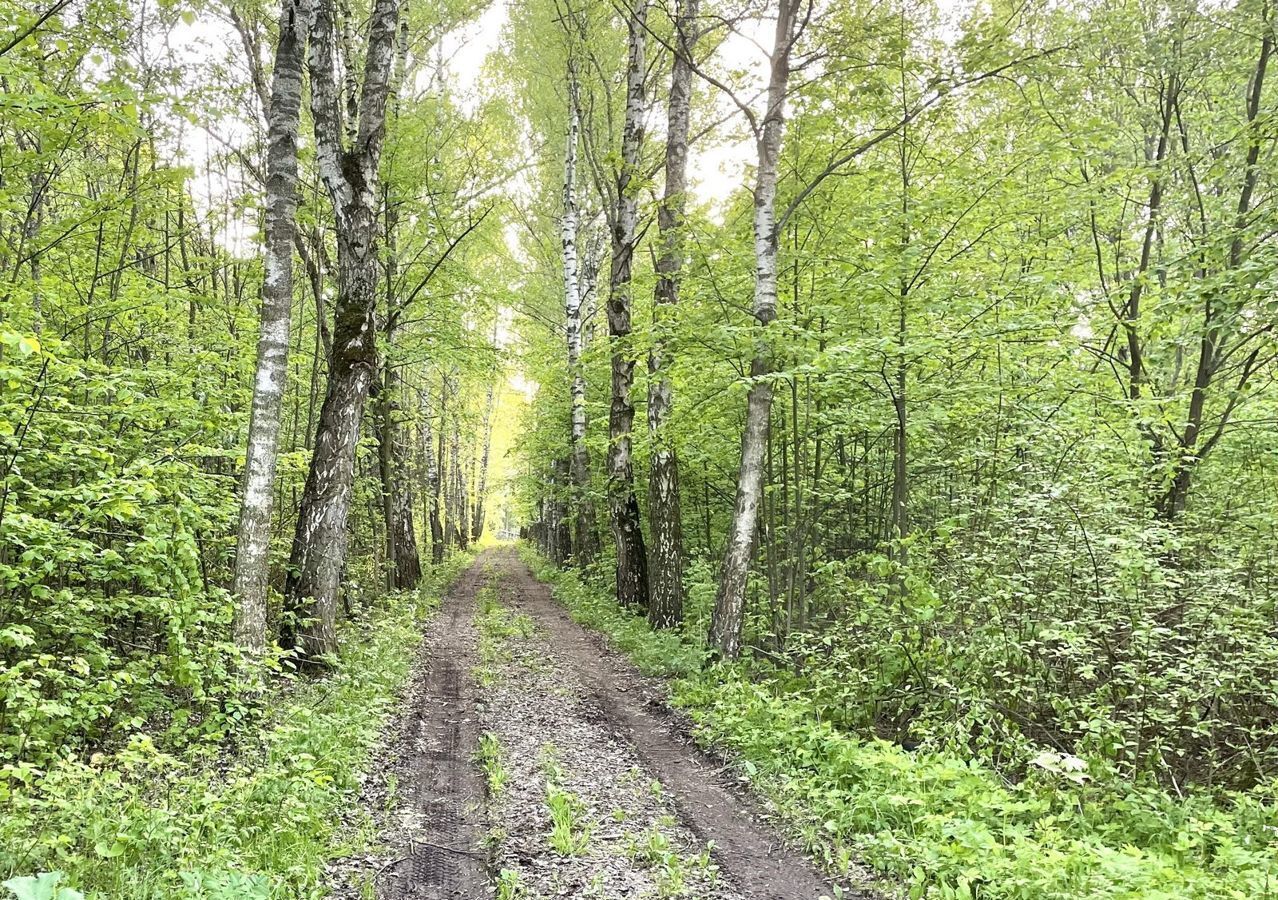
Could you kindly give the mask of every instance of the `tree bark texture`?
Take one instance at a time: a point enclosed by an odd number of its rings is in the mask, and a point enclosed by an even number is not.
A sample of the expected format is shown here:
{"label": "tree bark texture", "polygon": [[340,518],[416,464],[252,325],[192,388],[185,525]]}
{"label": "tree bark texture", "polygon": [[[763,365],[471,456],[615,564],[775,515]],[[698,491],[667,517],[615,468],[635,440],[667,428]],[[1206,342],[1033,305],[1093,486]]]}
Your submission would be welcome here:
{"label": "tree bark texture", "polygon": [[376,0],[371,18],[357,123],[348,130],[355,136],[349,148],[343,147],[341,97],[336,76],[335,13],[333,0],[318,0],[312,26],[308,65],[311,76],[311,107],[315,125],[317,165],[335,211],[338,283],[328,380],[295,532],[285,593],[293,622],[285,636],[304,658],[314,660],[337,651],[336,621],[341,575],[345,560],[356,447],[365,405],[377,369],[376,316],[378,237],[376,226],[377,184],[399,12],[398,0]]}
{"label": "tree bark texture", "polygon": [[784,105],[789,82],[791,53],[798,11],[798,0],[780,0],[771,61],[766,113],[757,131],[757,167],[754,191],[754,245],[756,265],[753,310],[758,332],[751,368],[751,378],[732,521],[727,539],[710,630],[710,643],[723,658],[733,659],[740,655],[748,579],[762,490],[762,475],[773,389],[771,382],[772,362],[766,334],[777,313],[777,271],[778,239],[775,207],[779,159],[784,129]]}
{"label": "tree bark texture", "polygon": [[612,222],[612,252],[607,313],[611,354],[611,395],[607,463],[609,514],[616,551],[616,596],[621,606],[646,612],[648,605],[648,574],[640,511],[633,485],[632,435],[635,412],[632,397],[635,363],[630,345],[632,329],[632,267],[638,232],[638,188],[640,154],[643,140],[646,0],[637,0],[628,19],[628,52],[626,101],[620,163],[616,176]]}
{"label": "tree bark texture", "polygon": [[304,59],[311,16],[311,0],[283,0],[269,104],[266,186],[266,241],[260,327],[239,524],[233,590],[238,599],[233,622],[233,637],[237,645],[254,657],[265,649],[270,561],[269,556],[282,399],[287,380],[288,345],[293,290],[292,249],[296,233],[296,213],[298,202],[298,143]]}
{"label": "tree bark texture", "polygon": [[666,426],[674,398],[668,372],[670,360],[667,345],[673,309],[678,302],[683,255],[683,229],[686,204],[688,141],[693,69],[690,56],[696,41],[696,21],[700,0],[680,0],[676,20],[675,49],[667,111],[668,115],[664,191],[658,214],[660,254],[656,262],[657,282],[654,294],[654,339],[649,356],[648,423],[652,443],[648,486],[650,557],[650,585],[649,622],[654,628],[678,625],[683,619],[683,543],[677,456]]}

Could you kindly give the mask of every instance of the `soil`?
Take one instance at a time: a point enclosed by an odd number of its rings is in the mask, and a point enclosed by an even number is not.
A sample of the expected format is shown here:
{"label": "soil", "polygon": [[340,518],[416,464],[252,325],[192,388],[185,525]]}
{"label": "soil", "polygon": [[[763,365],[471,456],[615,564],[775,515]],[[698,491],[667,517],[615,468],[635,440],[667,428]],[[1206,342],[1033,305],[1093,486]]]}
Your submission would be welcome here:
{"label": "soil", "polygon": [[[348,863],[339,879],[338,896],[357,897],[351,885],[371,883],[382,900],[454,898],[698,898],[702,900],[812,900],[836,896],[835,886],[815,864],[783,839],[729,768],[702,752],[691,740],[686,721],[668,711],[663,682],[642,676],[599,635],[576,624],[511,548],[502,548],[484,551],[448,593],[423,642],[421,658],[398,721],[388,731],[387,750],[368,779],[364,800],[391,854]],[[843,897],[875,898],[861,875],[855,885],[839,884]],[[488,759],[482,766],[477,755],[482,734]]]}

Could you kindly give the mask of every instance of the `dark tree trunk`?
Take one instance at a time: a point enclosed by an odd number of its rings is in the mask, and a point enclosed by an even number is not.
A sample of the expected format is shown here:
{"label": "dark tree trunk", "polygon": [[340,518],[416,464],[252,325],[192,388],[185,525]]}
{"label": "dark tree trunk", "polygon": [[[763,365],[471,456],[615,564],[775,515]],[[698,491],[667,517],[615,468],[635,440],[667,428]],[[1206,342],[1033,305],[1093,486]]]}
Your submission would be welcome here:
{"label": "dark tree trunk", "polygon": [[612,218],[612,255],[609,294],[606,305],[611,349],[611,395],[607,465],[610,522],[616,548],[616,598],[623,607],[646,612],[648,605],[648,570],[639,506],[635,495],[631,446],[635,409],[631,398],[635,364],[630,345],[633,254],[637,243],[638,197],[634,182],[639,176],[639,161],[643,135],[646,0],[638,0],[628,20],[629,46],[626,102],[621,159],[614,187],[615,208]]}
{"label": "dark tree trunk", "polygon": [[319,418],[313,453],[299,512],[285,588],[287,617],[283,639],[312,662],[337,650],[336,621],[341,575],[345,560],[356,448],[364,409],[377,367],[376,316],[378,237],[376,226],[377,182],[399,11],[398,0],[376,0],[371,18],[363,81],[351,149],[343,148],[339,89],[335,79],[334,0],[318,0],[312,26],[308,62],[311,79],[311,105],[316,137],[316,162],[333,203],[336,220],[338,285],[328,383]]}
{"label": "dark tree trunk", "polygon": [[667,372],[667,340],[671,311],[678,301],[683,252],[683,235],[692,77],[691,53],[697,37],[695,30],[700,0],[681,0],[676,21],[676,43],[669,96],[664,195],[658,211],[660,255],[656,264],[658,278],[654,296],[654,342],[649,358],[648,421],[652,442],[648,490],[649,516],[651,597],[648,613],[652,627],[671,627],[683,620],[683,542],[677,456],[666,426],[673,400],[672,389]]}

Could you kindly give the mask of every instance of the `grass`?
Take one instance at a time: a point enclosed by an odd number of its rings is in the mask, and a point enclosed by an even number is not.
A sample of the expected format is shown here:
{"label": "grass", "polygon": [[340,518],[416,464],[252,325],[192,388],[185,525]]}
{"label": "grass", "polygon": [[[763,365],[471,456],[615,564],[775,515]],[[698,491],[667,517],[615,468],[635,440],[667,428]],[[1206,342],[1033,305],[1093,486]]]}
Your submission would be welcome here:
{"label": "grass", "polygon": [[578,622],[601,630],[644,671],[672,678],[672,703],[687,710],[696,723],[698,739],[730,752],[739,770],[772,805],[791,831],[834,870],[846,870],[854,858],[890,877],[911,900],[1262,900],[1278,897],[1278,811],[1273,786],[1247,794],[1171,796],[1159,789],[1120,781],[1077,783],[1067,772],[1037,771],[1012,784],[989,768],[953,754],[904,750],[897,745],[844,732],[825,720],[793,674],[781,679],[764,664],[704,667],[700,622],[683,632],[651,634],[643,620],[617,608],[608,592],[530,555],[529,560]]}
{"label": "grass", "polygon": [[475,620],[479,636],[478,645],[479,663],[474,670],[477,682],[483,687],[491,687],[498,680],[501,668],[513,659],[511,639],[517,637],[526,639],[534,634],[536,625],[528,615],[513,613],[499,602],[495,588],[490,584],[485,584],[477,593],[478,607]]}
{"label": "grass", "polygon": [[579,797],[563,789],[553,782],[546,782],[546,801],[551,820],[551,830],[548,840],[551,847],[561,856],[577,856],[585,852],[589,846],[590,834],[590,824],[585,818],[585,805]]}
{"label": "grass", "polygon": [[360,774],[407,677],[425,619],[438,607],[438,597],[470,558],[456,555],[430,575],[420,591],[382,599],[343,626],[341,658],[328,676],[274,688],[264,699],[265,713],[237,736],[237,749],[198,745],[177,755],[161,753],[144,734],[112,754],[65,761],[43,773],[34,785],[9,797],[0,813],[0,878],[61,871],[63,884],[93,898],[128,898],[132,900],[256,900],[324,897],[321,879],[326,861],[366,845],[373,835],[368,819],[343,828],[341,815],[355,807]]}
{"label": "grass", "polygon": [[485,773],[488,788],[490,795],[495,796],[499,795],[505,787],[507,780],[507,774],[502,762],[500,745],[495,735],[491,732],[485,732],[480,736],[476,760]]}

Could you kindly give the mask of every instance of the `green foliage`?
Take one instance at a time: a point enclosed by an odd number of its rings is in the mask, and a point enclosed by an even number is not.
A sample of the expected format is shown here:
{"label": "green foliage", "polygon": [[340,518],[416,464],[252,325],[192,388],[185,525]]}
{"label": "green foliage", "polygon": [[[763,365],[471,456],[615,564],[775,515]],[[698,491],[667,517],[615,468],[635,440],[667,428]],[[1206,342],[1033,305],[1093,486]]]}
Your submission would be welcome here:
{"label": "green foliage", "polygon": [[[762,661],[725,666],[685,668],[673,684],[673,702],[693,716],[699,738],[731,753],[735,763],[809,847],[837,870],[859,859],[907,883],[910,898],[1042,900],[1077,898],[1247,898],[1271,896],[1278,873],[1278,852],[1271,837],[1278,825],[1271,786],[1217,796],[1204,792],[1176,797],[1153,785],[1140,786],[1106,774],[1074,755],[1040,751],[1013,781],[959,750],[905,749],[892,742],[858,736],[836,717],[823,679],[857,671],[836,656],[827,670],[805,678]],[[570,608],[615,606],[604,591],[566,573],[554,573],[555,592]],[[593,615],[589,621],[621,646],[643,642],[622,615]],[[636,661],[671,643],[671,634],[649,634],[649,647],[628,651]],[[845,699],[860,704],[862,686],[853,678]],[[688,659],[696,648],[681,644],[677,656]]]}
{"label": "green foliage", "polygon": [[485,774],[489,793],[494,796],[499,795],[506,786],[507,774],[502,762],[500,742],[492,732],[485,732],[480,736],[476,759]]}
{"label": "green foliage", "polygon": [[577,856],[582,854],[588,849],[591,829],[589,822],[584,820],[585,806],[580,798],[556,785],[553,781],[548,781],[546,787],[546,802],[551,822],[551,831],[548,837],[550,847],[562,856]]}
{"label": "green foliage", "polygon": [[218,738],[246,712],[237,700],[237,654],[226,641],[231,609],[228,594],[208,576],[226,548],[224,537],[235,512],[234,479],[220,473],[224,453],[214,447],[229,418],[183,391],[166,375],[65,358],[59,341],[4,332],[0,363],[0,509],[5,531],[0,547],[0,593],[5,599],[0,631],[0,796],[57,756],[147,728],[168,743]]}
{"label": "green foliage", "polygon": [[9,879],[0,885],[11,893],[16,900],[84,900],[84,895],[78,891],[61,885],[65,874],[61,872],[48,872],[33,876],[24,876]]}
{"label": "green foliage", "polygon": [[344,625],[342,656],[333,672],[323,681],[285,683],[260,700],[256,729],[239,731],[234,749],[209,738],[178,753],[164,752],[143,735],[109,757],[59,761],[9,798],[0,828],[0,872],[56,870],[88,896],[144,898],[318,897],[325,861],[363,840],[359,821],[342,829],[342,812],[350,810],[359,788],[359,773],[408,672],[424,619],[436,608],[440,592],[469,558],[456,555],[432,574],[419,593],[386,597]]}

